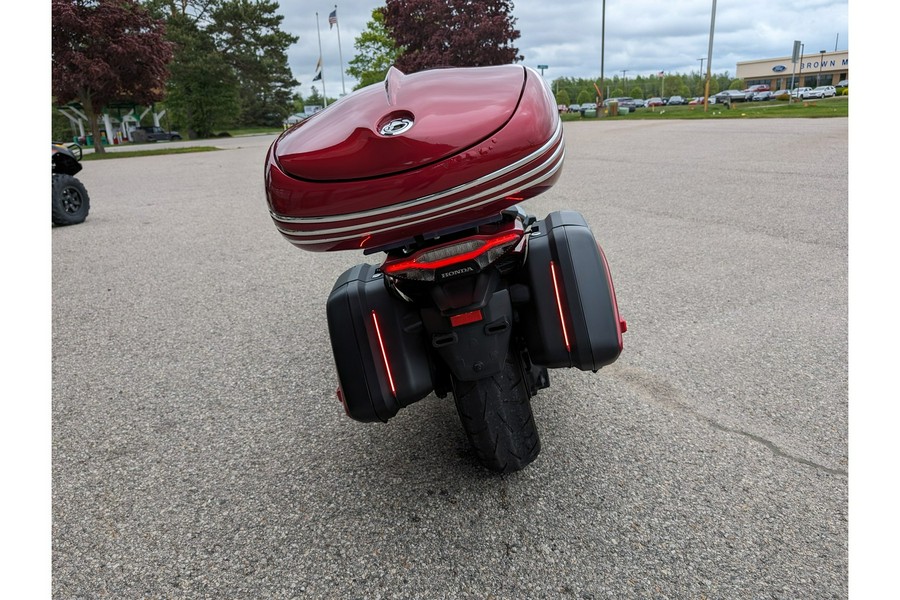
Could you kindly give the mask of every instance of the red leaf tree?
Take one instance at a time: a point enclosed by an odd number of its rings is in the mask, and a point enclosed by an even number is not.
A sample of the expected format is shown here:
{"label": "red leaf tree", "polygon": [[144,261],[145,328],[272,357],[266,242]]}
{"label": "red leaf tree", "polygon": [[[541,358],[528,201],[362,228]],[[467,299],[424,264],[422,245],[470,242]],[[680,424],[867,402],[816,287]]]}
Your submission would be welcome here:
{"label": "red leaf tree", "polygon": [[385,26],[403,52],[394,64],[399,70],[409,73],[436,67],[459,67],[509,64],[524,59],[511,44],[520,37],[520,32],[514,28],[515,20],[511,13],[513,5],[510,0],[386,0],[384,15]]}
{"label": "red leaf tree", "polygon": [[103,153],[97,118],[107,106],[116,101],[130,101],[136,104],[148,105],[162,98],[167,74],[167,64],[172,58],[171,44],[164,39],[163,23],[152,18],[136,0],[52,0],[52,92],[58,103],[79,102],[89,120],[95,149]]}

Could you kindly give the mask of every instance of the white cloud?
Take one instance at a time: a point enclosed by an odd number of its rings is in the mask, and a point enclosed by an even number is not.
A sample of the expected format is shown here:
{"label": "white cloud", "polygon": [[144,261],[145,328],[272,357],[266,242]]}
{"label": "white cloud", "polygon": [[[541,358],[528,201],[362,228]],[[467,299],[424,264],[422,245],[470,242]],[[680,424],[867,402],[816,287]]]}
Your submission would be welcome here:
{"label": "white cloud", "polygon": [[[707,58],[712,0],[631,0],[627,2],[607,0],[604,69],[608,77],[627,69],[629,77],[661,71],[686,73],[700,70],[700,57]],[[755,2],[717,2],[712,68],[716,72],[735,72],[737,61],[790,56],[793,40],[801,40],[809,51],[834,50],[836,36],[839,51],[848,49],[848,0],[796,0],[791,2],[760,0]],[[522,36],[515,42],[527,66],[550,65],[545,75],[549,81],[559,76],[599,78],[601,55],[602,1],[574,0],[565,3],[522,0],[514,4],[513,14]],[[336,97],[342,89],[337,27],[329,30],[327,18],[335,3],[283,2],[279,12],[285,16],[283,28],[301,38],[288,52],[291,67],[304,95],[308,93],[319,51],[315,18],[318,10],[327,93]],[[337,5],[344,70],[355,53],[353,43],[370,19],[372,9],[385,4],[376,0],[348,0]],[[344,86],[349,93],[357,82],[344,75]]]}

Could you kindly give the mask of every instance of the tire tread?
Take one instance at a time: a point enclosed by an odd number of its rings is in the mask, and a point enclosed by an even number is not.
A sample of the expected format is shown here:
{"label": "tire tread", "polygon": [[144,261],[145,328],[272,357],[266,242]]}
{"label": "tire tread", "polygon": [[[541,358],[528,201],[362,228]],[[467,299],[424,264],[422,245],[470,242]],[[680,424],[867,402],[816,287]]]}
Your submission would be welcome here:
{"label": "tire tread", "polygon": [[481,464],[487,469],[501,473],[518,471],[532,462],[538,455],[541,449],[540,441],[532,411],[526,382],[514,353],[510,353],[501,372],[488,378],[471,382],[453,380],[454,398],[462,426]]}

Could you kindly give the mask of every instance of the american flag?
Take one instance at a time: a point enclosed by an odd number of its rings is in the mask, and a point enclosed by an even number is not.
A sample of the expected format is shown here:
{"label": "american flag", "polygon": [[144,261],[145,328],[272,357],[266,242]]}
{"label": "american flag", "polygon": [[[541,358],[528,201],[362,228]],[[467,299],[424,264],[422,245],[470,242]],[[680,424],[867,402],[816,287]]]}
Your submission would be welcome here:
{"label": "american flag", "polygon": [[337,25],[337,12],[335,7],[335,10],[330,13],[328,17],[329,27],[330,30],[336,23]]}
{"label": "american flag", "polygon": [[660,78],[664,77],[664,71],[660,71],[658,74],[659,79]]}

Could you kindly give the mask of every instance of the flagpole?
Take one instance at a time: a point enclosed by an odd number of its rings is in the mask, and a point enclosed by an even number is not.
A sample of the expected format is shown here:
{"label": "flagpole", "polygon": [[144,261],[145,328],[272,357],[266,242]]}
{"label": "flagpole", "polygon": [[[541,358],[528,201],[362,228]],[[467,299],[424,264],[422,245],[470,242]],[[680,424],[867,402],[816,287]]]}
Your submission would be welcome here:
{"label": "flagpole", "polygon": [[339,21],[336,14],[337,12],[337,6],[335,3],[335,24],[337,27],[337,32],[339,47],[339,55],[341,71],[342,92],[342,96],[346,95],[346,91],[344,81],[344,70],[341,45]]}
{"label": "flagpole", "polygon": [[[317,32],[318,36],[319,52],[320,52],[319,59],[320,63],[322,63],[322,53],[321,36],[319,24],[319,15],[316,11]],[[324,107],[328,107],[327,100],[327,96],[325,91],[324,74],[324,63],[322,66],[320,73],[320,77],[322,82],[323,94],[323,99]]]}

